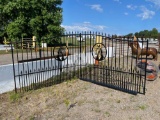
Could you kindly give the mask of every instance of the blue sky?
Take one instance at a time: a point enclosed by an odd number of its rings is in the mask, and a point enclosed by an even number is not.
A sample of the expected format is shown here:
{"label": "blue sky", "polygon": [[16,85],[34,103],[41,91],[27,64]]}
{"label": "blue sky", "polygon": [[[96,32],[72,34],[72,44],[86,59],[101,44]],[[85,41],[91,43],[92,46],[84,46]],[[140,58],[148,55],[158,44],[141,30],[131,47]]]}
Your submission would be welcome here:
{"label": "blue sky", "polygon": [[138,32],[142,30],[152,30],[152,28],[157,28],[160,33],[160,0],[63,0],[62,6],[63,10],[63,19],[62,26],[64,27],[66,31],[70,31],[70,32],[74,31],[78,32],[87,31],[91,31],[102,32],[108,34],[127,35],[125,34]]}

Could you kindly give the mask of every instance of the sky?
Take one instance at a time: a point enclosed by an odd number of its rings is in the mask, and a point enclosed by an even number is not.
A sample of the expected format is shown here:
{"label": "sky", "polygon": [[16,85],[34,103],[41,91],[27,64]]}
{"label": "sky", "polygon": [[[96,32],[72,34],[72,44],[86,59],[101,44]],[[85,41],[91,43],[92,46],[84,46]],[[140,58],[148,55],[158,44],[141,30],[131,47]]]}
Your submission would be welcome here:
{"label": "sky", "polygon": [[155,27],[160,33],[160,0],[63,0],[63,2],[61,6],[63,10],[63,21],[61,25],[61,26],[65,28],[66,32],[82,32],[86,31],[97,32],[108,34],[126,35],[126,34],[138,32],[144,30],[151,30]]}

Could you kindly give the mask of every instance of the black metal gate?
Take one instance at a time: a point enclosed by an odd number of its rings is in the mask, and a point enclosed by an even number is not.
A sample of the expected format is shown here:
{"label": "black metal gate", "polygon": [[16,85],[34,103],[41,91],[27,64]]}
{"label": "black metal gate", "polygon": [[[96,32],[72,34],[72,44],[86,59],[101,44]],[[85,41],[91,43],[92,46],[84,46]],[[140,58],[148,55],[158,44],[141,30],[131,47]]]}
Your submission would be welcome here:
{"label": "black metal gate", "polygon": [[[123,91],[134,94],[140,93],[145,94],[146,76],[146,67],[142,70],[137,68],[137,61],[144,59],[147,63],[147,57],[145,54],[138,59],[132,55],[132,49],[128,46],[133,42],[133,38],[116,37],[102,34],[92,33],[72,33],[70,34],[66,34],[62,36],[58,42],[55,38],[51,39],[41,40],[41,42],[33,41],[28,41],[26,48],[22,47],[23,43],[19,41],[12,43],[12,50],[13,64],[14,74],[15,88],[16,92],[19,91],[26,91],[56,84],[75,78],[80,78],[80,79],[98,84]],[[142,40],[142,45],[148,47],[148,42]],[[47,42],[52,40],[52,43]]]}

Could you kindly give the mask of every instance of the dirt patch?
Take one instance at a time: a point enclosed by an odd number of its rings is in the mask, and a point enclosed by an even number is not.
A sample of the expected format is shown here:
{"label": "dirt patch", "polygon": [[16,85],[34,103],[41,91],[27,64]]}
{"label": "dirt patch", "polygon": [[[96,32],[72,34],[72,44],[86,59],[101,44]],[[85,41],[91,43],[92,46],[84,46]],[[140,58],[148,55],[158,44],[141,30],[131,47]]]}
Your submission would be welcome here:
{"label": "dirt patch", "polygon": [[115,120],[119,119],[120,120],[154,120],[158,120],[160,117],[160,108],[159,110],[160,102],[160,93],[159,89],[160,83],[158,78],[157,80],[151,82],[147,81],[147,90],[145,95],[137,94],[139,95],[133,95],[119,91],[97,85],[79,80],[75,80],[69,81],[56,85],[50,87],[44,88],[37,90],[19,94],[14,94],[14,92],[5,93],[0,95],[0,119],[4,120],[13,120],[11,119],[18,120],[62,120],[66,119],[67,120],[90,120],[88,119],[97,120],[104,120],[108,119]]}
{"label": "dirt patch", "polygon": [[[115,90],[79,80],[75,80],[69,81],[56,85],[49,87],[44,88],[19,94],[14,94],[14,92],[10,92],[2,94],[0,94],[0,120],[65,120],[123,120],[159,120],[160,116],[160,108],[159,110],[160,102],[160,89],[159,91],[160,83],[160,78],[156,79],[158,80],[152,81],[147,81],[146,86],[147,90],[145,95],[140,94],[136,95],[133,95],[116,90]],[[153,62],[158,65],[160,60]],[[6,59],[5,56],[0,59]],[[11,63],[11,61],[7,61],[7,63]]]}

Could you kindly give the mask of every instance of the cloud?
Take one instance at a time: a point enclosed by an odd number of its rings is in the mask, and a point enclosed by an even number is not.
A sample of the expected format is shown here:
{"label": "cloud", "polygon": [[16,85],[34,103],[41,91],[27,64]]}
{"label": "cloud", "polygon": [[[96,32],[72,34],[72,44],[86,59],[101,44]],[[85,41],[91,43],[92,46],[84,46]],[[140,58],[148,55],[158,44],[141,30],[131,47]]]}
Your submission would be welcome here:
{"label": "cloud", "polygon": [[88,5],[92,8],[91,9],[95,10],[99,12],[103,12],[103,10],[100,4],[94,4],[92,5]]}
{"label": "cloud", "polygon": [[86,24],[90,24],[90,22],[86,21],[82,23]]}
{"label": "cloud", "polygon": [[141,20],[150,19],[155,15],[155,12],[147,9],[146,7],[142,6],[141,5],[141,9],[142,13],[138,14],[137,16],[141,18],[143,19]]}
{"label": "cloud", "polygon": [[60,25],[65,28],[65,30],[69,32],[69,31],[72,32],[70,31],[77,32],[80,31],[78,32],[87,31],[96,31],[94,30],[102,32],[103,31],[107,28],[107,27],[103,25],[94,25],[89,22],[82,22],[84,23],[80,23],[72,25]]}
{"label": "cloud", "polygon": [[126,12],[123,14],[127,16],[129,14]]}
{"label": "cloud", "polygon": [[80,31],[91,31],[91,29],[87,27],[75,25],[73,26],[62,25],[62,27],[64,27],[66,31],[70,32],[68,31],[75,31],[73,32]]}
{"label": "cloud", "polygon": [[160,7],[160,0],[145,0],[151,2],[154,4],[156,5],[154,6]]}
{"label": "cloud", "polygon": [[134,10],[138,7],[137,6],[131,5],[127,5],[127,8],[133,10]]}
{"label": "cloud", "polygon": [[119,0],[113,0],[113,1],[121,3],[121,1]]}

